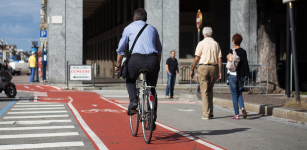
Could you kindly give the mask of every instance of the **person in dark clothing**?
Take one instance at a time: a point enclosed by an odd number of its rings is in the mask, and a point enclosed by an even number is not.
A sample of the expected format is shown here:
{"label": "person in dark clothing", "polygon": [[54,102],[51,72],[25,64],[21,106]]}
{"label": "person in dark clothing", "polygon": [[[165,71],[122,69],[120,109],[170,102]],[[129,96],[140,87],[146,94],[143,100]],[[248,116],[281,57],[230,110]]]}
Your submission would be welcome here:
{"label": "person in dark clothing", "polygon": [[[239,104],[244,120],[247,116],[247,114],[244,105],[242,94],[244,82],[244,79],[248,77],[250,73],[249,68],[246,51],[242,48],[240,48],[240,45],[243,39],[241,35],[239,34],[235,34],[232,38],[233,45],[235,50],[237,54],[240,58],[240,61],[237,66],[236,71],[232,72],[228,70],[229,76],[229,80],[230,88],[232,96],[234,110],[235,112],[235,116],[231,118],[234,119],[239,119],[239,109],[238,104]],[[233,60],[232,56],[233,52],[233,50],[229,50],[229,54],[227,56],[228,61],[232,62]]]}
{"label": "person in dark clothing", "polygon": [[171,57],[167,59],[166,63],[167,79],[166,96],[165,98],[178,98],[174,96],[174,88],[176,80],[176,70],[178,74],[178,77],[180,77],[178,63],[177,59],[175,57],[175,51],[173,51],[175,50],[171,51]]}
{"label": "person in dark clothing", "polygon": [[[117,72],[121,72],[121,63],[128,47],[131,52],[131,56],[128,63],[128,71],[126,81],[126,85],[129,96],[130,102],[127,112],[128,115],[133,115],[132,112],[136,110],[138,106],[139,97],[137,96],[136,81],[140,74],[139,71],[141,69],[146,69],[150,70],[150,73],[146,74],[147,85],[156,86],[160,69],[161,56],[162,50],[162,46],[159,37],[158,31],[153,26],[149,25],[146,28],[147,14],[146,10],[142,8],[137,8],[134,12],[133,22],[127,26],[124,30],[116,52],[117,52],[117,62],[115,68]],[[153,120],[155,123],[157,116],[157,110],[158,100],[156,96],[154,100],[154,116]],[[144,26],[145,27],[143,31],[140,35],[135,44],[132,50],[132,46],[138,34]],[[155,89],[151,89],[152,95],[156,95],[156,93]],[[156,130],[156,125],[154,123],[153,130]]]}

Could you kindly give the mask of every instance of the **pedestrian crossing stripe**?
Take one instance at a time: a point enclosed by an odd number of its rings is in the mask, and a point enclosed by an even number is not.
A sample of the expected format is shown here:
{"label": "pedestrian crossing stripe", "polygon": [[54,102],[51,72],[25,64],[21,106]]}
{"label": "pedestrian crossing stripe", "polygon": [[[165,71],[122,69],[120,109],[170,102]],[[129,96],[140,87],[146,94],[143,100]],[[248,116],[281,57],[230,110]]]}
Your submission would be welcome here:
{"label": "pedestrian crossing stripe", "polygon": [[44,107],[49,106],[47,107],[53,106],[51,107],[60,106],[65,106],[62,104],[56,104],[54,105],[16,105],[13,107]]}
{"label": "pedestrian crossing stripe", "polygon": [[65,110],[61,111],[29,111],[15,112],[9,112],[6,114],[31,114],[46,113],[67,113],[67,111]]}
{"label": "pedestrian crossing stripe", "polygon": [[4,119],[15,119],[20,118],[18,119],[25,118],[52,118],[65,117],[69,117],[69,115],[38,115],[34,116],[16,116],[4,117]]}
{"label": "pedestrian crossing stripe", "polygon": [[74,142],[64,142],[48,143],[31,144],[24,144],[8,145],[0,145],[0,149],[24,149],[43,148],[47,148],[64,147],[80,146],[84,146],[84,143],[81,141],[78,141]]}
{"label": "pedestrian crossing stripe", "polygon": [[63,129],[72,128],[76,128],[72,125],[69,126],[45,126],[29,127],[10,127],[0,128],[0,131],[17,130],[34,130],[49,129]]}
{"label": "pedestrian crossing stripe", "polygon": [[70,120],[33,120],[31,121],[6,121],[0,122],[0,124],[45,124],[52,123],[67,122],[73,122]]}
{"label": "pedestrian crossing stripe", "polygon": [[49,109],[54,110],[65,109],[65,107],[46,107],[42,108],[13,108],[10,110],[51,110]]}
{"label": "pedestrian crossing stripe", "polygon": [[5,135],[0,135],[0,139],[8,139],[23,138],[30,138],[45,137],[51,137],[66,136],[75,136],[80,134],[77,132],[62,132],[60,133],[47,133],[31,134],[21,134]]}

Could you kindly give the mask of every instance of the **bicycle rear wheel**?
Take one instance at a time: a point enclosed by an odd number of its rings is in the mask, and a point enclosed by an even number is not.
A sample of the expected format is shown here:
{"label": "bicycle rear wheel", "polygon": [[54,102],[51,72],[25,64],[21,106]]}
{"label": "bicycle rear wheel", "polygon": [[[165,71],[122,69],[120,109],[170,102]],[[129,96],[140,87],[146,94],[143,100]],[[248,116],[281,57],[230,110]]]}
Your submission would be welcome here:
{"label": "bicycle rear wheel", "polygon": [[137,114],[131,115],[130,115],[129,119],[130,117],[130,127],[132,135],[135,137],[137,136],[137,134],[139,126],[139,112],[135,113]]}
{"label": "bicycle rear wheel", "polygon": [[143,97],[143,101],[144,103],[142,105],[142,110],[143,108],[142,115],[143,115],[142,122],[142,127],[144,139],[147,144],[149,144],[151,141],[153,129],[153,110],[150,108],[149,103],[149,98],[148,94],[145,94]]}

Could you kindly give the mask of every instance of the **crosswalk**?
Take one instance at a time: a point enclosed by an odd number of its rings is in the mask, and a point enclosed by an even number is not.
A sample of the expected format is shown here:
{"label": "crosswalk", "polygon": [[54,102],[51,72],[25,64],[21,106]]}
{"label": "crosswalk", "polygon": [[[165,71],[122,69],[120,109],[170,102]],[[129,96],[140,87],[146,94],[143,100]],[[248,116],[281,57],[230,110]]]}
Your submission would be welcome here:
{"label": "crosswalk", "polygon": [[28,101],[26,102],[18,101],[8,109],[0,118],[0,149],[87,149],[95,149],[81,128],[78,124],[73,115],[69,109],[66,104],[57,103],[33,102]]}

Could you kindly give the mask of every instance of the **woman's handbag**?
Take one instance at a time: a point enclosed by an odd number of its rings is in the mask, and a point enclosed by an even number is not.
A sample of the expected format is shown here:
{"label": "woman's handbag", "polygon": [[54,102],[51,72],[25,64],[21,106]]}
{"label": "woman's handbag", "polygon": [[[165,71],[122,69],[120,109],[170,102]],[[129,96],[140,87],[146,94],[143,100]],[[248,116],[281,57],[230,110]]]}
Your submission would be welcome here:
{"label": "woman's handbag", "polygon": [[124,80],[127,76],[128,72],[128,63],[132,53],[134,47],[136,43],[136,42],[143,31],[147,26],[149,24],[145,24],[143,28],[141,29],[136,37],[134,42],[130,51],[130,56],[129,54],[127,58],[123,63],[121,69],[120,75]]}
{"label": "woman's handbag", "polygon": [[232,53],[233,61],[232,62],[228,61],[227,60],[226,68],[227,68],[232,72],[236,71],[238,65],[240,61],[240,58],[237,54],[234,48],[232,49],[233,51],[233,55]]}

